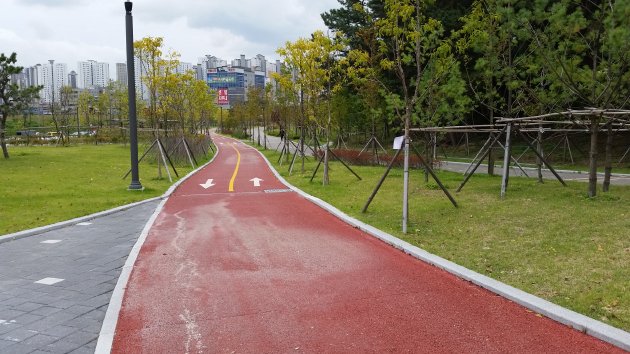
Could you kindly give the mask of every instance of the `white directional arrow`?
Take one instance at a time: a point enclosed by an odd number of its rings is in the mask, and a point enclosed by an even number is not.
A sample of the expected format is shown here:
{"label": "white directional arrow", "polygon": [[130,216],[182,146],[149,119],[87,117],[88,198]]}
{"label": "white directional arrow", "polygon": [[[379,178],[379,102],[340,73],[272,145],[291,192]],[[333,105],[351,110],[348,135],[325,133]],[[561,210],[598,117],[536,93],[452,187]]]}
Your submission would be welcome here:
{"label": "white directional arrow", "polygon": [[255,187],[260,187],[260,182],[264,180],[261,179],[256,177],[257,178],[250,179],[252,180],[249,180],[253,182]]}
{"label": "white directional arrow", "polygon": [[208,179],[205,184],[201,184],[199,185],[205,189],[209,189],[207,188],[211,187],[215,185],[213,182],[213,179]]}

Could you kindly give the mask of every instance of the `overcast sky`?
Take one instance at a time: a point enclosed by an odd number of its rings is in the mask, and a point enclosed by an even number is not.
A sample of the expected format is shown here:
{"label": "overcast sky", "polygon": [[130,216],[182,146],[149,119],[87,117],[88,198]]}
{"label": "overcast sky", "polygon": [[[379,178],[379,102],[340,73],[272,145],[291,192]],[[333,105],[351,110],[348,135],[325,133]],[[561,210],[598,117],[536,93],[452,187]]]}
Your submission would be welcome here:
{"label": "overcast sky", "polygon": [[[210,54],[229,61],[244,54],[249,58],[262,53],[270,60],[279,59],[275,51],[287,41],[308,36],[317,29],[326,30],[319,14],[340,6],[337,0],[242,0],[238,1],[196,0],[134,0],[133,4],[134,36],[136,40],[146,36],[164,36],[166,50],[171,48],[181,54],[181,61],[196,64],[199,57]],[[54,59],[58,62],[67,63],[69,70],[76,70],[77,61],[94,60],[110,63],[110,73],[114,70],[113,63],[125,61],[125,14],[123,0],[0,0],[0,52],[7,54],[17,52],[19,65],[28,66]]]}

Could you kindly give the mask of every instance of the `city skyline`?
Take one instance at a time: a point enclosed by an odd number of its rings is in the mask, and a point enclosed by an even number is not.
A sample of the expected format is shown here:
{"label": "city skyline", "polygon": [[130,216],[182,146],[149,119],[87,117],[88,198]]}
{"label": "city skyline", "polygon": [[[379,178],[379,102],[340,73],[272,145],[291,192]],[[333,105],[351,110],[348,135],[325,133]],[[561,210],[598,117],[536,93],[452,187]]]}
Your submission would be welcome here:
{"label": "city skyline", "polygon": [[[24,63],[18,64],[25,69],[38,65],[43,65],[41,66],[50,65],[49,60],[54,59],[55,63],[66,64],[68,73],[73,71],[78,74],[80,70],[80,64],[82,63],[94,61],[100,63],[108,64],[109,68],[109,77],[116,82],[117,78],[117,72],[116,68],[118,64],[127,64],[126,61],[112,62],[107,62],[92,58],[79,60],[75,60],[70,62],[66,62],[58,60],[54,58],[44,59],[37,62],[29,63]],[[249,56],[244,54],[240,54],[227,58],[215,56],[225,62],[225,65],[232,66],[239,66],[232,63],[239,60],[245,55],[248,61],[253,60],[262,54],[256,54]],[[214,56],[212,53],[205,53],[197,56],[197,60],[193,61],[186,61],[180,60],[180,65],[186,65],[197,66],[198,64],[202,64],[201,61],[207,55]],[[269,61],[275,61],[275,59],[273,58],[264,57]]]}
{"label": "city skyline", "polygon": [[[133,2],[134,28],[134,38],[139,39],[146,36],[163,36],[165,53],[170,49],[180,53],[182,62],[196,64],[197,58],[209,53],[221,58],[235,58],[244,52],[250,56],[261,54],[271,60],[279,58],[275,50],[289,41],[308,36],[317,29],[326,30],[319,14],[339,6],[337,0],[325,0],[314,2],[303,0],[282,0],[264,3],[253,0],[243,0],[237,4],[223,2],[201,3],[190,0],[183,0],[176,3],[166,0],[137,0]],[[0,48],[8,54],[15,51],[18,55],[18,65],[25,67],[45,63],[50,59],[69,64],[69,70],[75,70],[76,62],[90,60],[109,63],[110,67],[125,62],[124,10],[123,1],[109,2],[92,2],[84,0],[7,0],[0,15]]]}

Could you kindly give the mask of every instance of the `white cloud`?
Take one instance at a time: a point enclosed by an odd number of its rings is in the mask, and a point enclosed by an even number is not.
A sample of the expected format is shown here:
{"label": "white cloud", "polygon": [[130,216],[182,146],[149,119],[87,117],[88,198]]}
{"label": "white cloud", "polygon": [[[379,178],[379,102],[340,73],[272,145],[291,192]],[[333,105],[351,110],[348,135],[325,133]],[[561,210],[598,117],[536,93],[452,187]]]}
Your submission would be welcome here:
{"label": "white cloud", "polygon": [[[287,41],[309,36],[315,29],[325,29],[319,14],[330,9],[339,7],[337,0],[279,0],[268,2],[256,0],[242,0],[238,2],[196,0],[136,0],[133,7],[134,23],[134,37],[138,39],[144,36],[163,36],[167,46],[181,53],[183,61],[196,63],[198,57],[209,53],[230,61],[244,53],[248,58],[260,53],[271,59],[278,58],[274,51]],[[0,52],[17,52],[20,65],[28,66],[54,59],[68,64],[70,69],[75,68],[77,61],[91,59],[111,63],[125,61],[125,14],[123,0],[88,1],[84,0],[3,0],[4,4],[0,16]]]}

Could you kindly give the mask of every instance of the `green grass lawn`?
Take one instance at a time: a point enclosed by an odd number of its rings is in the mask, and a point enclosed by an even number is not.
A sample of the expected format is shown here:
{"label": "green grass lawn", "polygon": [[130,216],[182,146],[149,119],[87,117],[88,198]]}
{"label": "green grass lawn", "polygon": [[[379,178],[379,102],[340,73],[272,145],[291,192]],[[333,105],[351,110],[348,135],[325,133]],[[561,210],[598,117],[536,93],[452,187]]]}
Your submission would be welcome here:
{"label": "green grass lawn", "polygon": [[[122,177],[129,168],[129,148],[121,145],[81,145],[66,147],[41,146],[37,147],[10,147],[11,159],[0,159],[0,173],[2,182],[0,184],[0,235],[66,220],[161,195],[166,191],[171,184],[165,174],[163,179],[157,179],[157,166],[143,162],[140,166],[141,183],[145,187],[144,191],[126,191],[131,178],[123,180]],[[183,176],[193,169],[189,166],[177,167],[179,175]]]}
{"label": "green grass lawn", "polygon": [[312,158],[306,165],[307,172],[301,175],[299,163],[295,166],[293,176],[288,176],[286,163],[278,167],[278,153],[267,150],[266,155],[284,177],[295,186],[330,203],[350,215],[426,250],[456,263],[593,318],[630,331],[630,187],[612,187],[610,193],[601,193],[594,199],[587,199],[585,184],[571,182],[567,188],[551,180],[539,185],[534,179],[511,178],[506,200],[499,200],[501,178],[476,174],[459,194],[453,192],[462,180],[462,174],[440,171],[439,176],[453,194],[461,207],[454,208],[432,180],[425,185],[422,171],[413,170],[411,174],[410,197],[410,221],[407,235],[401,233],[402,187],[402,169],[393,170],[366,214],[360,212],[383,172],[385,167],[352,167],[364,180],[359,181],[339,163],[332,163],[330,186],[323,187],[321,169],[313,183],[309,182],[315,163]]}

